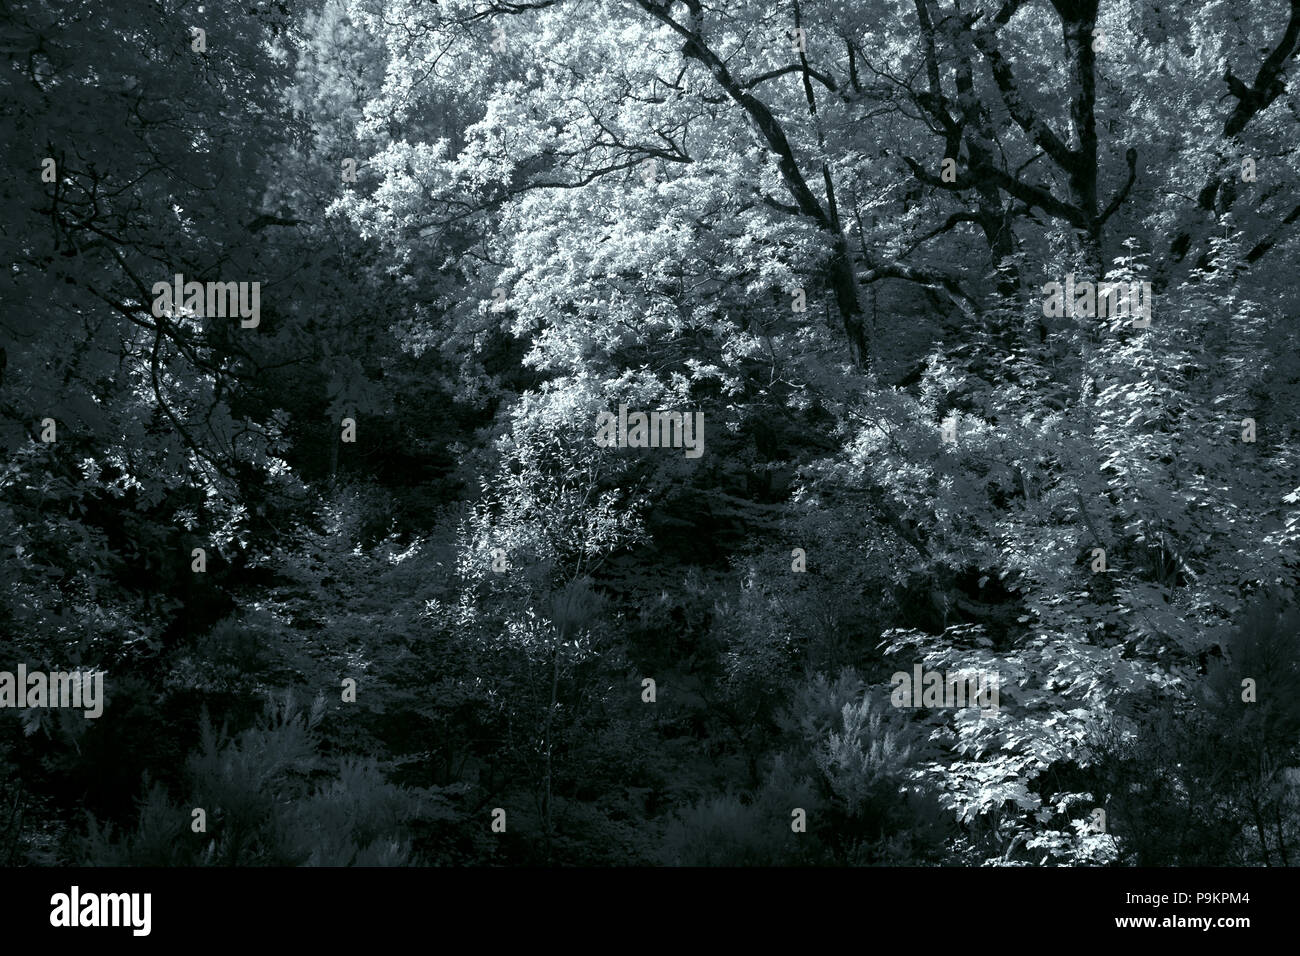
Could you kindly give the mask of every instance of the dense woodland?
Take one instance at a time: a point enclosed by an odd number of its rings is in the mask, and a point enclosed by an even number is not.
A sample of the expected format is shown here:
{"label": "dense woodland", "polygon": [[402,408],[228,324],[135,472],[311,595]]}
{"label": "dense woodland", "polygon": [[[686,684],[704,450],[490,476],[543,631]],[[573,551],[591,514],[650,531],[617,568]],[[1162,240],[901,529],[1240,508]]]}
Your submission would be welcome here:
{"label": "dense woodland", "polygon": [[[7,0],[0,9],[0,257],[0,668],[102,671],[103,715],[36,707],[0,713],[0,865],[1286,865],[1300,862],[1300,282],[1300,0],[684,0],[58,0]],[[597,444],[597,419],[620,408],[700,412],[704,453]],[[1000,707],[894,707],[890,675],[919,668],[999,674]],[[1045,306],[1045,288],[1064,282],[1150,283],[1150,321]],[[157,302],[156,282],[260,283],[258,322]]]}

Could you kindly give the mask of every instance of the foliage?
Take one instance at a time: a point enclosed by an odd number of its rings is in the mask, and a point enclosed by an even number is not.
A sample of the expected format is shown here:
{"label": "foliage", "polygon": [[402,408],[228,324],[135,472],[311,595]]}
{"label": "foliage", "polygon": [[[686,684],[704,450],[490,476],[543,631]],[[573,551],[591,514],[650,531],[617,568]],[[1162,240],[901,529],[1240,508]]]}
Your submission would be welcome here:
{"label": "foliage", "polygon": [[[90,668],[106,674],[103,718],[54,709],[0,715],[0,863],[130,865],[1111,865],[1288,865],[1297,858],[1296,578],[1300,568],[1300,291],[1287,264],[1300,254],[1299,11],[1285,0],[1178,8],[1132,0],[1075,3],[576,0],[350,0],[14,3],[0,11],[5,223],[0,232],[0,670]],[[600,446],[596,418],[623,407],[702,414],[704,453]],[[260,282],[261,321],[154,311],[151,287],[180,273],[196,281]],[[996,674],[999,707],[891,706],[891,674],[913,670]],[[1149,289],[1150,321],[1044,308],[1048,288],[1067,279]]]}

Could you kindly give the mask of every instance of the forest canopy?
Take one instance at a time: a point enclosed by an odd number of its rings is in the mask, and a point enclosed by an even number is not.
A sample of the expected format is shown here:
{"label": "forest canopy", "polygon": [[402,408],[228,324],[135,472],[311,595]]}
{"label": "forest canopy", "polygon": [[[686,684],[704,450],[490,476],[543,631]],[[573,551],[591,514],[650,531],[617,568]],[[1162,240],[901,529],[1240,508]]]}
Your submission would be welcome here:
{"label": "forest canopy", "polygon": [[0,685],[0,859],[6,865],[1291,865],[1300,853],[1300,283],[1300,1],[1161,3],[1138,0],[530,0],[10,1],[0,12],[0,191],[0,674],[100,674],[102,713],[27,702]]}

